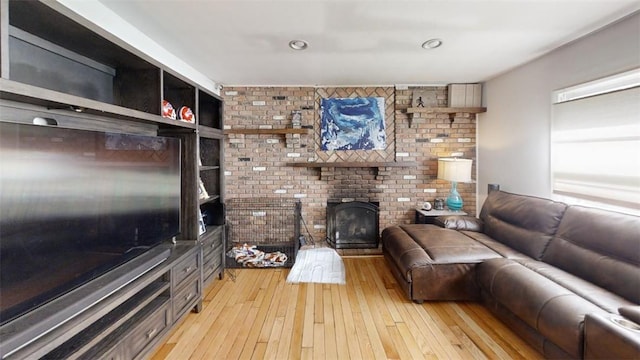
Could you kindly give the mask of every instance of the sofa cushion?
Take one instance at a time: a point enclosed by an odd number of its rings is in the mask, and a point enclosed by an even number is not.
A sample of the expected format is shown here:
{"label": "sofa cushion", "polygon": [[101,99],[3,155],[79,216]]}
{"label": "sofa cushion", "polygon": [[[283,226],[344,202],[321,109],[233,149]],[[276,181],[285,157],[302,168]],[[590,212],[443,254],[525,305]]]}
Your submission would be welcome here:
{"label": "sofa cushion", "polygon": [[571,206],[566,212],[555,235],[549,244],[542,258],[543,261],[621,296],[636,304],[640,304],[640,238],[640,217],[590,208]]}
{"label": "sofa cushion", "polygon": [[488,196],[481,210],[480,217],[483,223],[484,233],[498,241],[535,259],[540,259],[551,237],[555,234],[561,219],[567,207],[565,204],[545,199],[529,196],[513,194],[501,191],[493,191]]}
{"label": "sofa cushion", "polygon": [[500,257],[500,255],[459,232],[454,230],[444,229],[434,225],[416,224],[390,226],[382,231],[382,242],[384,251],[388,253],[395,263],[404,273],[407,281],[411,281],[411,270],[420,267],[436,264],[477,263],[486,259]]}
{"label": "sofa cushion", "polygon": [[630,306],[634,304],[618,295],[576,276],[547,263],[540,261],[522,259],[518,259],[517,262],[537,273],[567,289],[577,295],[596,305],[606,311],[612,313],[617,313],[619,308],[623,306]]}
{"label": "sofa cushion", "polygon": [[477,242],[489,248],[502,256],[502,257],[514,259],[530,259],[530,257],[502,243],[497,241],[485,234],[471,231],[462,231],[465,235],[471,238]]}
{"label": "sofa cushion", "polygon": [[599,307],[552,280],[519,263],[515,260],[501,258],[486,261],[476,267],[477,281],[483,292],[487,293],[497,302],[516,315],[528,325],[550,340],[573,357],[580,358],[582,354],[583,334],[583,324],[585,315],[591,313],[607,314],[607,312]]}
{"label": "sofa cushion", "polygon": [[[414,241],[410,235],[399,226],[391,226],[384,229],[382,233],[382,246],[385,253],[388,254],[388,257],[394,264],[406,281],[411,282],[411,269],[419,266],[423,266],[429,263],[430,259],[422,247]],[[431,225],[421,225],[427,227]]]}
{"label": "sofa cushion", "polygon": [[476,263],[489,258],[499,257],[498,254],[460,232],[453,230],[440,228],[434,225],[430,225],[425,228],[420,225],[415,224],[400,226],[425,251],[433,263],[463,263],[472,262]]}
{"label": "sofa cushion", "polygon": [[382,241],[385,257],[390,263],[396,277],[401,274],[402,278],[397,280],[410,283],[408,294],[412,300],[478,300],[479,294],[474,272],[476,265],[486,259],[501,257],[500,255],[458,231],[446,229],[433,225],[415,224],[387,227],[382,234]]}

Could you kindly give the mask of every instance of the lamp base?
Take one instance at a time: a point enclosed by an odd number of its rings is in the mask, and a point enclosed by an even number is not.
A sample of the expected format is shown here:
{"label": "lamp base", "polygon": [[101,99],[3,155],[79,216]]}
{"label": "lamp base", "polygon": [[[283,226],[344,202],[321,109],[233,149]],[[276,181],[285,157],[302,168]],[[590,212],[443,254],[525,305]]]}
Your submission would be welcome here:
{"label": "lamp base", "polygon": [[452,211],[461,211],[463,206],[463,202],[462,198],[458,192],[457,191],[457,182],[452,182],[452,186],[449,194],[446,200],[447,207]]}

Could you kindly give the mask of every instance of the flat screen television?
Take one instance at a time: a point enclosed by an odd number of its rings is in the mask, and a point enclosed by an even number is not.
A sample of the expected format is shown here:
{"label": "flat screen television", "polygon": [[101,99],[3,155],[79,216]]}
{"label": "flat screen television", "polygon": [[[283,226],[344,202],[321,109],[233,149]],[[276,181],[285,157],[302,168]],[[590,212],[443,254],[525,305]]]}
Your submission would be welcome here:
{"label": "flat screen television", "polygon": [[177,235],[180,230],[180,198],[181,192],[180,139],[166,137],[131,135],[12,123],[0,121],[0,325],[7,322],[60,296],[134,258]]}

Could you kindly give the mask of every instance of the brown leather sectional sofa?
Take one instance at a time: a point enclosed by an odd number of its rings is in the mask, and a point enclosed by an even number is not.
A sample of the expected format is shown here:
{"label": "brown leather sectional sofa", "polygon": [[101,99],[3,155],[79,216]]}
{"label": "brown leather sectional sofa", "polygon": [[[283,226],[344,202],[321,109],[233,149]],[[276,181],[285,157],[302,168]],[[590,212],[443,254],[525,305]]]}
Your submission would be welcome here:
{"label": "brown leather sectional sofa", "polygon": [[384,229],[382,235],[383,252],[394,275],[410,299],[419,303],[426,300],[480,300],[504,322],[548,358],[583,358],[640,359],[640,235],[640,217],[565,204],[545,199],[493,190],[489,195],[478,218],[459,216],[438,218],[435,225],[414,224],[393,226]]}

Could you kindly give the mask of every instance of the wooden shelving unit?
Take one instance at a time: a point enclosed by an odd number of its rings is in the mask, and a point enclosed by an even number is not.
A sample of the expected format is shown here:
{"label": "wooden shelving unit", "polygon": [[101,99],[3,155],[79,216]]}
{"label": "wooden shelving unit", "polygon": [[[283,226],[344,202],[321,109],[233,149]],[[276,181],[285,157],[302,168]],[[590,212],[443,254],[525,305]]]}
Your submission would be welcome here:
{"label": "wooden shelving unit", "polygon": [[406,109],[406,113],[412,115],[409,119],[409,126],[411,129],[414,114],[429,113],[443,113],[448,114],[451,122],[455,121],[454,120],[455,114],[460,113],[469,113],[474,114],[483,113],[487,111],[486,107],[414,107]]}
{"label": "wooden shelving unit", "polygon": [[[15,351],[15,358],[112,358],[145,358],[181,319],[192,309],[199,310],[202,303],[202,287],[224,273],[224,221],[218,221],[201,231],[199,213],[206,209],[213,218],[224,219],[224,164],[223,99],[144,54],[131,49],[122,41],[105,37],[79,20],[80,16],[64,14],[44,1],[0,0],[0,105],[4,111],[2,120],[30,124],[35,116],[53,119],[62,127],[99,131],[176,137],[181,140],[181,161],[180,234],[158,246],[163,252],[159,254],[148,252],[65,295],[63,304],[58,308],[54,301],[0,326],[0,347],[3,351]],[[161,117],[162,100],[168,100],[177,111],[183,106],[190,108],[195,115],[194,123]],[[51,321],[61,308],[74,310],[65,321]],[[112,286],[117,290],[94,299],[93,295]],[[198,190],[201,182],[208,196],[199,197]]]}
{"label": "wooden shelving unit", "polygon": [[198,227],[198,238],[202,246],[203,268],[202,276],[203,286],[206,286],[217,277],[222,279],[224,268],[224,221],[213,221],[208,217],[224,218],[224,155],[223,110],[224,105],[222,99],[218,96],[211,94],[199,89],[197,95],[198,151],[198,172],[199,180],[204,186],[208,195],[207,197],[199,197],[198,203],[199,215],[207,215],[201,219],[205,221],[205,233],[201,233]]}

